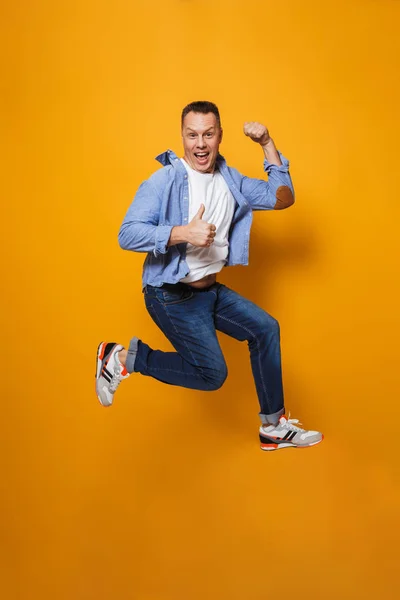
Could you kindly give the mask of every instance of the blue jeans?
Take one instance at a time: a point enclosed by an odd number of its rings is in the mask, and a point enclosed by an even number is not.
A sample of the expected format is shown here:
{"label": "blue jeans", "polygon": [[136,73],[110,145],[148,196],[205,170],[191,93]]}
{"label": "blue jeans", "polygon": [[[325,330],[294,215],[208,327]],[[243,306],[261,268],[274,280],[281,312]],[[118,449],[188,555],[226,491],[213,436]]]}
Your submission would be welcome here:
{"label": "blue jeans", "polygon": [[221,388],[227,376],[227,366],[216,333],[216,329],[240,341],[247,341],[250,353],[250,360],[261,411],[261,422],[275,424],[284,412],[279,326],[278,322],[258,306],[219,282],[205,289],[196,289],[183,283],[173,284],[165,284],[161,287],[145,286],[144,294],[147,310],[154,321],[175,348],[176,352],[165,352],[153,349],[137,338],[131,339],[126,364],[128,372],[138,372],[168,384],[199,390],[212,391]]}

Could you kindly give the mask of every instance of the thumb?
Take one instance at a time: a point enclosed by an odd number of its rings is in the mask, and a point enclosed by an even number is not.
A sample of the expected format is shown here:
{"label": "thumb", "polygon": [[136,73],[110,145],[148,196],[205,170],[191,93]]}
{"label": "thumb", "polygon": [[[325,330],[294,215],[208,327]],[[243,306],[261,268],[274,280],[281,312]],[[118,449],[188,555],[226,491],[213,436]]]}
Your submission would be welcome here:
{"label": "thumb", "polygon": [[197,220],[197,219],[201,220],[204,214],[205,210],[205,208],[204,204],[201,204],[199,209],[195,216],[194,216],[193,220]]}

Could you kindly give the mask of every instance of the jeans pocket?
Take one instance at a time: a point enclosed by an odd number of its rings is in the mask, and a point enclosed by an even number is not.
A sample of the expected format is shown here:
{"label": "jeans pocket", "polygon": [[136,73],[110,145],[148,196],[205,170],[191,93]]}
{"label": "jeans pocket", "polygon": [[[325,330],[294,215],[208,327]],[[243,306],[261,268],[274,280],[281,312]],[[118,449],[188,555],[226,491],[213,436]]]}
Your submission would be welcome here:
{"label": "jeans pocket", "polygon": [[155,287],[148,285],[146,285],[143,292],[145,301],[146,303],[146,300],[155,299],[162,302],[163,298],[161,290],[159,287]]}
{"label": "jeans pocket", "polygon": [[163,299],[163,303],[167,305],[174,304],[182,303],[192,298],[194,294],[193,290],[187,289],[167,290],[163,289],[162,292]]}

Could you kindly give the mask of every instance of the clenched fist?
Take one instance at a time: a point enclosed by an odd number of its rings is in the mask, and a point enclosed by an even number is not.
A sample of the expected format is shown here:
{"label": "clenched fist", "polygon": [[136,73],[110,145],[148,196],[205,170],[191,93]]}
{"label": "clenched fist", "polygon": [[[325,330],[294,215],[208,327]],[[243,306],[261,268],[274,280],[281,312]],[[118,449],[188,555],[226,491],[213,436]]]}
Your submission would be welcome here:
{"label": "clenched fist", "polygon": [[186,227],[186,233],[187,241],[191,244],[198,247],[208,247],[213,243],[216,233],[216,229],[215,225],[206,222],[202,220],[205,209],[205,207],[202,203],[199,210],[197,213]]}
{"label": "clenched fist", "polygon": [[251,138],[254,142],[258,143],[263,146],[267,144],[271,140],[268,130],[265,126],[260,123],[256,122],[246,122],[243,128],[245,135]]}

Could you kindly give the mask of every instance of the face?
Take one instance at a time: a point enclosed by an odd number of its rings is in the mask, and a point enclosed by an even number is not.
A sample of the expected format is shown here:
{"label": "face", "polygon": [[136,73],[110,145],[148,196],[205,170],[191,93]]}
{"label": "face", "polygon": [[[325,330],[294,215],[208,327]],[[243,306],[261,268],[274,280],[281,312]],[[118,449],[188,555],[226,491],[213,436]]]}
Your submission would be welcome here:
{"label": "face", "polygon": [[219,127],[216,116],[212,113],[203,114],[199,113],[189,112],[185,117],[183,122],[182,133],[184,152],[184,158],[191,168],[202,173],[213,173],[216,160],[222,138],[222,129]]}

